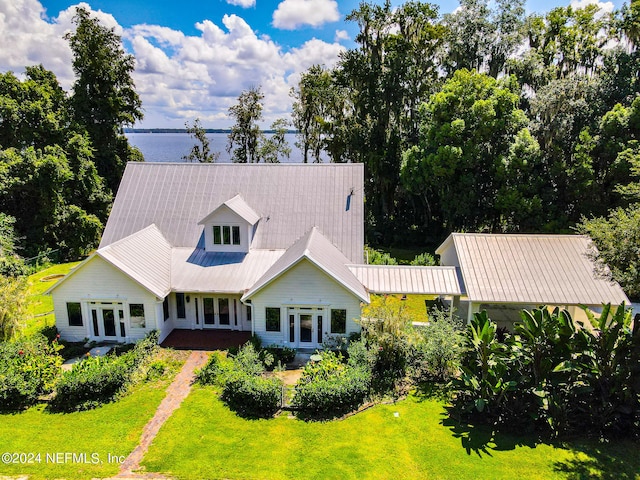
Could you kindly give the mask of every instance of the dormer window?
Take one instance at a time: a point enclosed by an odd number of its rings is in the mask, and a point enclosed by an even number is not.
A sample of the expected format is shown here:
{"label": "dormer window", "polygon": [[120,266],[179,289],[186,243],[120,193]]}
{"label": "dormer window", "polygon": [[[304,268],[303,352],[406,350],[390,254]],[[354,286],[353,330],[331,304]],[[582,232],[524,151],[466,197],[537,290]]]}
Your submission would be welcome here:
{"label": "dormer window", "polygon": [[238,194],[232,198],[221,204],[198,223],[204,226],[204,247],[207,252],[242,253],[249,252],[251,245],[260,217]]}
{"label": "dormer window", "polygon": [[213,245],[241,245],[240,230],[240,226],[234,225],[213,225]]}

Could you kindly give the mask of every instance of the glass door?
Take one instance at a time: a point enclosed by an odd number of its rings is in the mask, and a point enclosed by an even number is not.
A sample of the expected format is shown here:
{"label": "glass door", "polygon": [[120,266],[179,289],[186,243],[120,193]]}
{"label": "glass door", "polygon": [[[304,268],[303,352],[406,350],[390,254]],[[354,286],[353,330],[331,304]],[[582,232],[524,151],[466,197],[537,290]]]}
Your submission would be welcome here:
{"label": "glass door", "polygon": [[91,332],[96,339],[102,340],[122,341],[126,336],[126,328],[124,318],[124,312],[122,304],[101,303],[91,303]]}
{"label": "glass door", "polygon": [[206,297],[203,300],[203,305],[204,327],[211,327],[215,326],[214,298]]}
{"label": "glass door", "polygon": [[299,340],[300,344],[309,344],[313,343],[313,314],[299,314]]}
{"label": "glass door", "polygon": [[104,329],[104,338],[114,338],[117,336],[116,329],[116,325],[114,311],[113,309],[102,309],[102,318]]}

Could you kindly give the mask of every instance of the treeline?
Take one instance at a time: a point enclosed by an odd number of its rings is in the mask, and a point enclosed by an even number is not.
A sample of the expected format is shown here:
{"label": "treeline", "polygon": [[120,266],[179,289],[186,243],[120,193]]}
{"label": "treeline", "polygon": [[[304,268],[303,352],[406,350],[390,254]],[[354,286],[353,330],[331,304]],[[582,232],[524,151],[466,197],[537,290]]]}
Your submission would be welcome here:
{"label": "treeline", "polygon": [[59,259],[74,259],[83,256],[97,246],[122,174],[127,161],[143,160],[142,154],[128,144],[122,128],[142,118],[141,104],[131,77],[134,66],[134,58],[123,51],[120,37],[111,30],[104,27],[83,8],[78,8],[74,20],[77,30],[67,35],[73,54],[73,68],[76,78],[70,95],[62,89],[55,75],[41,66],[27,66],[24,80],[20,80],[11,71],[0,75],[0,215],[1,273],[15,274],[21,269],[17,254],[27,257],[49,252]]}
{"label": "treeline", "polygon": [[583,217],[604,216],[612,209],[629,207],[635,200],[630,194],[640,175],[640,117],[638,44],[640,36],[640,1],[608,14],[592,4],[580,9],[559,6],[545,15],[525,15],[524,0],[463,0],[455,12],[440,17],[434,5],[411,1],[397,7],[364,3],[346,18],[358,24],[357,47],[344,53],[334,69],[316,65],[305,72],[293,92],[293,119],[305,161],[317,161],[324,150],[334,162],[364,162],[366,174],[367,239],[373,245],[437,244],[451,231],[570,233]]}

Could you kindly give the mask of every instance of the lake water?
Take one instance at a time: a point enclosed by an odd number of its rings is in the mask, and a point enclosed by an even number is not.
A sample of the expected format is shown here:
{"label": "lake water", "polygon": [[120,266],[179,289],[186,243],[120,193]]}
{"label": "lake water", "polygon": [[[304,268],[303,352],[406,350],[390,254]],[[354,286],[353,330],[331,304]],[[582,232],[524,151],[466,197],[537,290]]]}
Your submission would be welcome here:
{"label": "lake water", "polygon": [[[139,148],[148,162],[184,162],[183,157],[189,154],[192,147],[196,144],[196,140],[186,133],[125,133],[130,143],[130,144]],[[226,150],[228,138],[227,133],[210,133],[206,135],[210,142],[210,147],[213,152],[220,152],[219,162],[228,163],[231,161],[230,155]],[[302,161],[302,155],[300,150],[295,146],[296,138],[296,134],[287,134],[285,137],[291,149],[291,153],[289,158],[281,158],[281,162],[288,162],[293,163]]]}

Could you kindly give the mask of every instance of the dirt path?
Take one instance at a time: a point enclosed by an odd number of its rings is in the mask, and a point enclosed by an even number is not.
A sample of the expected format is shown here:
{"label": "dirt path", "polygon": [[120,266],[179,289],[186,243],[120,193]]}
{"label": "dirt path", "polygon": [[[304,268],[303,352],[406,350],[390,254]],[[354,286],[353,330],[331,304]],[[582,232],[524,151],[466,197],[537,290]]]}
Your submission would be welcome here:
{"label": "dirt path", "polygon": [[200,351],[193,351],[176,377],[167,390],[167,394],[159,406],[154,416],[144,427],[139,444],[125,460],[121,466],[119,474],[115,478],[119,479],[166,478],[158,474],[135,473],[140,467],[140,462],[163,424],[180,405],[190,392],[196,369],[202,367],[208,359],[208,352]]}

